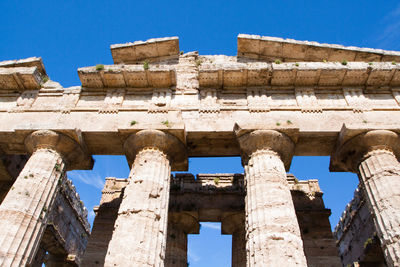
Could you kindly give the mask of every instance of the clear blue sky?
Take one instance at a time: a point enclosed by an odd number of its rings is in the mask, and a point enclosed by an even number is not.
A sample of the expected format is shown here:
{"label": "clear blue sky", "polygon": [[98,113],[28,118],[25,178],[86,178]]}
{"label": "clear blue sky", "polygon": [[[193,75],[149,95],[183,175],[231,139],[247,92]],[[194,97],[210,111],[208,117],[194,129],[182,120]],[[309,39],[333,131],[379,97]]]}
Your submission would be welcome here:
{"label": "clear blue sky", "polygon": [[[200,54],[236,54],[236,38],[238,33],[255,34],[329,43],[396,50],[400,50],[400,5],[398,1],[387,0],[383,1],[361,0],[346,1],[342,0],[332,1],[250,1],[103,1],[21,1],[1,0],[0,7],[2,14],[0,18],[0,60],[16,59],[37,56],[42,57],[47,71],[51,79],[61,83],[64,87],[80,85],[76,68],[100,64],[113,64],[109,48],[111,44],[142,40],[157,37],[180,36],[180,49],[186,52],[198,50]],[[295,157],[290,171],[300,179],[319,179],[326,206],[332,209],[331,223],[335,225],[345,205],[351,199],[358,180],[354,174],[328,173],[329,157]],[[97,156],[94,171],[69,173],[88,209],[98,204],[105,176],[127,177],[129,169],[124,157]],[[219,236],[218,224],[203,224],[201,236],[191,236],[189,242],[189,256],[190,266],[228,266],[230,262],[230,236]],[[240,159],[191,159],[189,172],[241,172]]]}

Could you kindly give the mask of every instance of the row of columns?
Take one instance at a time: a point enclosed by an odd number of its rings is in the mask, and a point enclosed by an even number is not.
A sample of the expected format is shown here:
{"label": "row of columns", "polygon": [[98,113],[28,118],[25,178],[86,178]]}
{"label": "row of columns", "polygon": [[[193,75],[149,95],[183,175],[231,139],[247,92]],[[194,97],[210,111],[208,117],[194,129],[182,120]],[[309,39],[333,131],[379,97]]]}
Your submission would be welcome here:
{"label": "row of columns", "polygon": [[[125,153],[133,161],[128,183],[118,213],[112,238],[109,244],[104,266],[186,266],[187,234],[198,232],[198,222],[195,216],[188,214],[168,218],[169,187],[172,164],[181,163],[186,157],[186,149],[183,143],[173,135],[157,130],[143,130],[129,136],[124,145]],[[246,195],[245,212],[245,233],[231,229],[235,244],[244,244],[239,240],[246,238],[246,261],[240,253],[235,253],[234,266],[307,266],[300,232],[286,176],[295,148],[293,140],[287,134],[274,130],[256,130],[246,133],[236,132],[241,151],[245,172]],[[9,229],[0,231],[0,266],[24,266],[31,263],[39,245],[46,223],[46,215],[58,190],[59,181],[68,169],[89,169],[93,163],[90,156],[79,143],[66,135],[49,131],[37,131],[28,136],[25,141],[25,146],[32,155],[0,207],[0,229]],[[400,266],[400,164],[398,160],[400,151],[400,139],[397,133],[386,130],[371,130],[346,139],[340,139],[331,159],[331,169],[338,171],[350,171],[358,173],[361,184],[365,187],[366,195],[383,248],[388,266]],[[167,237],[171,248],[166,256]],[[235,245],[235,250],[244,249]],[[168,230],[168,220],[172,221]]]}

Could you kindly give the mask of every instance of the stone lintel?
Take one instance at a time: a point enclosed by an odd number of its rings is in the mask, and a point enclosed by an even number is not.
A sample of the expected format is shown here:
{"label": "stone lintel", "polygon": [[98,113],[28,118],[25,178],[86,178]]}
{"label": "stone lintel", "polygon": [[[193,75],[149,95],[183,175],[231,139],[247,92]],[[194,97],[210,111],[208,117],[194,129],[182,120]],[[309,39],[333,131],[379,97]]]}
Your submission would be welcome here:
{"label": "stone lintel", "polygon": [[41,75],[46,75],[46,73],[44,65],[41,57],[32,57],[23,59],[15,60],[11,60],[1,61],[0,64],[0,68],[5,68],[24,67],[37,67],[38,71]]}
{"label": "stone lintel", "polygon": [[232,61],[225,62],[216,64],[209,62],[201,64],[199,68],[199,87],[226,88],[260,86],[314,86],[318,87],[331,86],[364,86],[369,87],[394,86],[392,87],[400,86],[400,65],[387,62],[374,62],[373,64],[362,62],[348,62],[344,65],[339,62],[310,62],[282,63],[250,62],[245,63]]}
{"label": "stone lintel", "polygon": [[115,44],[110,47],[113,59],[115,64],[123,63],[127,64],[138,63],[142,62],[145,60],[151,61],[155,61],[179,56],[179,37],[166,37],[164,38],[157,38],[151,39],[144,41],[138,41],[131,43],[119,44]]}
{"label": "stone lintel", "polygon": [[59,153],[63,158],[67,166],[67,170],[80,169],[92,169],[94,161],[91,156],[87,153],[86,148],[83,143],[83,139],[79,140],[79,142],[75,140],[69,136],[62,133],[49,130],[40,130],[30,133],[25,139],[25,146],[27,151],[32,154],[38,149],[50,149],[54,150]]}
{"label": "stone lintel", "polygon": [[22,91],[38,89],[40,88],[42,83],[43,77],[39,70],[37,66],[27,67],[0,67],[0,90],[9,90],[22,92]]}
{"label": "stone lintel", "polygon": [[354,125],[348,125],[344,124],[339,134],[335,148],[333,150],[330,163],[330,171],[334,171],[338,172],[345,171],[358,172],[358,165],[366,153],[375,149],[383,149],[392,151],[399,160],[400,158],[400,139],[399,135],[400,129],[398,126],[388,127],[382,128],[384,127],[378,125],[371,127],[353,124]]}
{"label": "stone lintel", "polygon": [[[167,155],[170,159],[171,167],[173,171],[183,171],[187,170],[188,166],[188,161],[187,152],[184,141],[178,137],[184,137],[184,129],[182,129],[178,132],[182,133],[178,136],[173,135],[173,132],[159,130],[157,129],[142,129],[144,130],[134,131],[127,138],[124,143],[124,148],[127,158],[129,165],[132,166],[137,153],[141,150],[145,148],[155,148],[160,150]],[[167,128],[169,123],[164,123]]]}
{"label": "stone lintel", "polygon": [[298,136],[299,129],[295,126],[274,126],[261,123],[258,125],[252,125],[241,123],[236,123],[234,127],[234,131],[238,140],[240,147],[242,151],[242,155],[245,161],[253,152],[262,149],[268,149],[278,153],[285,166],[286,170],[289,170]]}
{"label": "stone lintel", "polygon": [[325,60],[330,61],[340,61],[344,60],[351,61],[376,62],[383,62],[400,61],[400,52],[394,51],[389,51],[380,49],[362,48],[351,46],[346,46],[331,44],[323,44],[315,42],[303,41],[273,37],[255,35],[239,34],[238,37],[238,57],[262,60],[273,61],[278,59],[282,61],[321,61]]}
{"label": "stone lintel", "polygon": [[148,69],[145,69],[144,65],[106,65],[101,67],[97,66],[78,68],[78,74],[83,87],[90,88],[145,88],[149,87],[154,88],[169,88],[176,85],[176,78],[175,67],[168,65],[159,65],[149,64]]}

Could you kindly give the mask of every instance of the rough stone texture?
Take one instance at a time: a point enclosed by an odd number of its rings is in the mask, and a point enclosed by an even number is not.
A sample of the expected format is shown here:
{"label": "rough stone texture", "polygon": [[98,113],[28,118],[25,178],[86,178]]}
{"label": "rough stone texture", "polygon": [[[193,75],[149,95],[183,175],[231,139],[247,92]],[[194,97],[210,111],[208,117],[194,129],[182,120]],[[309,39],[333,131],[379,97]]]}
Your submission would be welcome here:
{"label": "rough stone texture", "polygon": [[232,257],[231,261],[232,263],[232,267],[237,267],[246,266],[246,242],[245,219],[245,214],[242,212],[238,213],[229,213],[225,215],[222,219],[221,224],[221,234],[232,234]]}
{"label": "rough stone texture", "polygon": [[[170,157],[170,152],[178,150],[181,154],[185,151],[181,142],[175,137],[156,130],[144,130],[130,136],[125,143],[125,148],[128,154],[134,153],[135,156],[130,175],[130,180],[124,191],[124,198],[120,205],[114,231],[109,244],[104,266],[128,265],[149,266],[164,266],[168,213],[169,191],[171,168],[169,158],[175,159],[175,156]],[[137,230],[143,228],[143,232]]]}
{"label": "rough stone texture", "polygon": [[[178,174],[171,180],[170,193],[169,214],[173,213],[178,214],[184,213],[189,214],[201,221],[222,222],[222,234],[233,233],[238,221],[228,219],[233,218],[240,220],[240,216],[230,217],[236,214],[244,214],[244,174],[199,174],[196,179],[190,174]],[[325,209],[322,198],[322,193],[319,188],[317,180],[299,181],[293,176],[289,174],[287,180],[290,187],[294,204],[302,235],[308,266],[340,266],[340,261],[331,230],[329,220],[330,210]],[[96,215],[91,236],[84,257],[83,266],[102,266],[117,215],[118,208],[124,194],[124,189],[129,179],[106,178],[106,183],[104,188],[100,207],[96,209]],[[238,241],[233,247],[239,250],[232,250],[232,257],[243,259],[234,261],[239,262],[246,258],[246,250],[239,251],[240,234],[232,238]],[[192,233],[198,233],[197,229]]]}
{"label": "rough stone texture", "polygon": [[165,257],[164,266],[169,267],[188,267],[187,252],[187,234],[199,234],[199,225],[198,218],[192,214],[187,213],[183,212],[179,213],[169,212],[168,217],[167,239],[166,244],[166,252]]}
{"label": "rough stone texture", "polygon": [[375,226],[373,221],[373,217],[367,205],[362,187],[358,186],[354,193],[354,197],[350,203],[346,207],[335,229],[334,234],[338,244],[340,257],[344,266],[351,265],[356,263],[362,266],[386,266],[383,253],[379,239],[376,234]]}
{"label": "rough stone texture", "polygon": [[286,178],[285,163],[287,167],[294,150],[294,143],[288,136],[279,132],[270,130],[257,130],[243,135],[237,131],[239,143],[243,151],[243,159],[245,167],[246,201],[245,211],[246,215],[246,236],[247,266],[271,265],[276,266],[285,264],[291,266],[307,266],[300,232],[290,191]]}
{"label": "rough stone texture", "polygon": [[64,173],[67,168],[66,164],[74,165],[71,159],[64,160],[63,154],[65,150],[70,151],[74,151],[75,146],[69,147],[73,142],[69,137],[49,131],[38,131],[28,136],[25,142],[28,150],[33,153],[2,203],[0,207],[0,225],[1,229],[7,229],[7,232],[0,232],[0,264],[7,266],[19,266],[29,264],[32,262],[38,248],[48,220],[48,212],[53,206],[54,201],[57,195]]}
{"label": "rough stone texture", "polygon": [[400,208],[398,204],[400,200],[400,187],[399,183],[400,179],[400,164],[396,157],[400,152],[400,139],[397,133],[386,130],[374,130],[351,136],[351,131],[347,131],[347,137],[345,126],[343,132],[338,142],[338,146],[332,158],[331,163],[332,169],[353,171],[359,174],[360,183],[365,191],[367,202],[370,210],[374,215],[374,221],[378,237],[381,242],[386,262],[388,266],[400,266]]}
{"label": "rough stone texture", "polygon": [[272,37],[255,35],[239,34],[238,39],[238,56],[247,58],[273,61],[278,59],[285,61],[321,61],[325,60],[330,61],[340,61],[344,60],[351,61],[362,61],[366,62],[383,61],[400,61],[400,53],[396,51],[387,51],[379,49],[361,48],[351,46],[347,47],[341,45],[327,44],[321,44],[316,42],[302,41]]}
{"label": "rough stone texture", "polygon": [[157,38],[151,39],[144,41],[137,41],[133,43],[117,44],[111,45],[111,51],[113,59],[115,64],[126,63],[124,64],[140,63],[145,60],[150,61],[156,61],[162,59],[170,58],[175,56],[176,58],[179,54],[179,37],[167,37],[165,38]]}
{"label": "rough stone texture", "polygon": [[[194,52],[179,55],[178,38],[151,40],[147,42],[111,46],[116,65],[81,68],[77,71],[83,85],[67,88],[47,79],[41,59],[33,58],[24,60],[0,62],[0,110],[2,121],[0,125],[0,149],[3,155],[21,155],[32,149],[25,147],[25,138],[36,130],[50,130],[59,132],[73,140],[71,150],[60,147],[68,168],[91,168],[89,154],[119,155],[127,153],[128,163],[132,164],[138,151],[124,149],[124,141],[143,130],[158,130],[169,136],[174,136],[187,147],[183,154],[176,151],[163,152],[171,158],[170,163],[172,170],[187,170],[187,157],[218,156],[237,156],[250,157],[252,153],[244,153],[236,138],[256,130],[274,130],[288,136],[295,144],[290,153],[279,152],[273,157],[267,153],[263,157],[280,158],[287,170],[292,155],[330,155],[338,149],[338,139],[343,143],[355,135],[374,130],[389,130],[399,133],[400,115],[400,69],[398,52],[362,49],[253,36],[238,36],[238,57],[219,55],[204,56]],[[225,213],[244,210],[243,197],[230,208],[228,202],[244,194],[243,190],[221,180],[226,187],[216,186],[211,175],[197,182],[190,182],[192,192],[180,192],[188,204],[170,203],[169,207],[176,211],[192,211],[188,203],[199,206],[196,216],[201,220],[221,221]],[[332,254],[329,233],[325,230],[329,212],[321,208],[316,215],[306,208],[300,212],[294,203],[303,240],[308,265],[336,263],[327,259]],[[99,208],[98,223],[114,223],[118,212],[105,206]],[[198,204],[206,198],[204,192],[212,192],[207,196],[214,200],[223,195],[227,198],[212,209],[213,203]],[[292,199],[297,197],[306,203],[318,205],[310,196],[291,192]],[[388,233],[394,241],[399,232],[385,226],[381,233]],[[291,198],[281,169],[280,182],[285,189],[285,199]],[[342,167],[340,156],[332,165],[332,170],[350,170]],[[377,209],[397,206],[368,200]],[[356,161],[369,151],[356,151],[351,160]],[[365,167],[351,169],[357,172],[369,169],[371,164],[367,161]],[[109,232],[101,233],[95,231],[94,236],[110,238]],[[352,129],[350,136],[341,130],[343,124]],[[87,249],[97,255],[103,264],[105,259],[94,252],[95,246]],[[10,187],[10,182],[2,183],[3,193]],[[382,217],[398,220],[396,216],[388,216],[385,209]],[[393,201],[397,195],[389,190],[383,198],[393,195]],[[375,173],[365,183],[376,179],[380,174]],[[309,238],[314,235],[322,237],[315,242]],[[398,150],[391,148],[398,159]],[[275,168],[282,167],[277,159]],[[311,222],[306,216],[318,219]],[[330,248],[325,255],[322,248]],[[266,151],[277,151],[265,146]],[[313,255],[314,264],[308,259]],[[165,234],[167,223],[163,222]],[[306,225],[311,226],[305,234]]]}

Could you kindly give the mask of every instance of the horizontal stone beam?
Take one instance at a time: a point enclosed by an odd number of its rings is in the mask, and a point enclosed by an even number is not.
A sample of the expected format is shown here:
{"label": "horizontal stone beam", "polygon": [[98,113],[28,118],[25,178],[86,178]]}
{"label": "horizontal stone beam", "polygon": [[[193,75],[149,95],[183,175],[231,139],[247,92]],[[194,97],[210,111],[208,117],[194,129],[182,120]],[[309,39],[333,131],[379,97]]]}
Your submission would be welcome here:
{"label": "horizontal stone beam", "polygon": [[273,63],[251,62],[247,63],[235,62],[226,62],[222,64],[216,64],[207,62],[200,65],[199,72],[199,81],[200,87],[227,88],[258,86],[268,86],[275,87],[294,86],[298,87],[313,86],[323,87],[330,86],[350,87],[355,86],[377,87],[390,86],[395,87],[400,86],[400,65],[396,63],[382,62],[367,63],[361,62],[307,62],[285,63]]}
{"label": "horizontal stone beam", "polygon": [[111,51],[113,59],[115,64],[125,63],[126,64],[140,63],[145,60],[147,60],[151,62],[166,59],[173,57],[177,57],[179,54],[179,37],[166,37],[164,38],[160,38],[150,39],[146,41],[137,41],[133,43],[117,44],[111,45]]}
{"label": "horizontal stone beam", "polygon": [[11,60],[1,61],[0,64],[0,68],[4,68],[23,67],[37,67],[38,71],[43,75],[46,75],[46,71],[43,63],[41,58],[39,57],[31,57],[29,58],[22,59],[16,60]]}
{"label": "horizontal stone beam", "polygon": [[0,67],[0,91],[19,91],[19,92],[28,90],[39,89],[41,85],[43,79],[42,75],[39,71],[38,67]]}
{"label": "horizontal stone beam", "polygon": [[395,51],[388,51],[379,49],[361,48],[350,46],[348,47],[340,45],[328,44],[321,44],[316,42],[302,41],[255,35],[239,34],[238,39],[238,57],[271,61],[279,60],[286,61],[321,61],[325,60],[330,61],[340,61],[344,60],[351,61],[364,61],[362,62],[384,61],[388,62],[395,61],[400,61],[400,53]]}
{"label": "horizontal stone beam", "polygon": [[176,85],[175,69],[168,65],[154,65],[152,64],[146,65],[140,64],[142,65],[99,65],[91,67],[78,68],[78,74],[83,87],[94,88],[144,88],[148,87],[155,88],[167,88]]}

